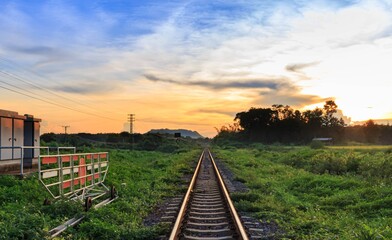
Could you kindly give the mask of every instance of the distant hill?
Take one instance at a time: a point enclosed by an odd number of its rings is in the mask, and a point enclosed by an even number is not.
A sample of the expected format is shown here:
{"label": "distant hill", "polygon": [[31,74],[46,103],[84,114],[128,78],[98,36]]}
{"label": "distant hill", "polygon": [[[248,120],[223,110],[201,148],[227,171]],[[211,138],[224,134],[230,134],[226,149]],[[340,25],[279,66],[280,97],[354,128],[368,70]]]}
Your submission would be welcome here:
{"label": "distant hill", "polygon": [[153,129],[148,132],[149,133],[167,134],[173,135],[176,133],[181,133],[181,136],[184,137],[188,137],[196,139],[199,138],[205,138],[196,131],[194,131],[183,129]]}

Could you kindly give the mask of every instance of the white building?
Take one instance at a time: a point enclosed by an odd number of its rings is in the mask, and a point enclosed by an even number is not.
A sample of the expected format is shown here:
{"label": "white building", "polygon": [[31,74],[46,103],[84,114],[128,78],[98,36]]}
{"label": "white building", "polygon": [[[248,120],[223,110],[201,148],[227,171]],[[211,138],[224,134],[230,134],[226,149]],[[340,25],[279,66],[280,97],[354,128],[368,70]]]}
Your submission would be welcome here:
{"label": "white building", "polygon": [[39,149],[33,149],[33,147],[40,147],[40,125],[41,119],[34,118],[32,115],[20,115],[16,112],[4,110],[0,110],[0,174],[15,170],[16,166],[20,168],[23,155],[23,167],[28,168],[32,168],[33,164],[39,155]]}

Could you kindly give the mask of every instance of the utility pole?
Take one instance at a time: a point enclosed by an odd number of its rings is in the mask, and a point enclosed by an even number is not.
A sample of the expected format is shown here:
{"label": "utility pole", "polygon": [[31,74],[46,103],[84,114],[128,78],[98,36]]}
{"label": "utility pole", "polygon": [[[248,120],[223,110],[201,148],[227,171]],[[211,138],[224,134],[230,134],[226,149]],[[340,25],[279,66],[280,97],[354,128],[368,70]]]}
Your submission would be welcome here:
{"label": "utility pole", "polygon": [[67,134],[67,129],[71,126],[62,126],[64,129],[64,133]]}
{"label": "utility pole", "polygon": [[130,132],[132,139],[132,150],[134,150],[134,140],[133,127],[135,119],[135,114],[128,114],[128,121],[130,124]]}
{"label": "utility pole", "polygon": [[67,125],[66,126],[62,126],[64,129],[64,143],[67,144],[67,129],[71,126]]}
{"label": "utility pole", "polygon": [[133,124],[135,120],[135,114],[128,114],[128,121],[130,124],[130,134],[133,134]]}

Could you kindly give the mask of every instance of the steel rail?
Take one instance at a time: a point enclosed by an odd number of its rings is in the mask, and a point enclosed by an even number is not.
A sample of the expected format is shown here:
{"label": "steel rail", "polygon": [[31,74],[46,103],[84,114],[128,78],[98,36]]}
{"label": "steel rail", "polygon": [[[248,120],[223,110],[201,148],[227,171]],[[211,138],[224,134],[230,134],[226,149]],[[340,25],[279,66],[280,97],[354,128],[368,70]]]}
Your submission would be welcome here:
{"label": "steel rail", "polygon": [[192,192],[197,178],[199,173],[201,163],[205,154],[209,153],[208,154],[212,163],[214,167],[214,171],[218,179],[218,183],[222,191],[225,200],[228,206],[229,211],[233,221],[236,228],[239,239],[245,240],[249,240],[249,239],[236,210],[230,198],[228,191],[215,162],[209,149],[205,149],[201,155],[188,189],[183,201],[171,233],[169,239],[170,240],[174,240],[178,239],[178,235],[180,234],[183,218],[186,213],[187,209],[186,209],[190,199],[190,196]]}
{"label": "steel rail", "polygon": [[237,229],[240,236],[240,239],[247,240],[249,239],[244,228],[236,210],[232,201],[229,195],[228,191],[219,171],[216,164],[210,151],[208,149],[208,153],[212,162],[217,176],[219,180],[220,185],[227,203],[228,203],[230,213],[233,219]]}
{"label": "steel rail", "polygon": [[202,161],[206,150],[204,150],[201,155],[199,159],[198,163],[193,176],[190,183],[187,191],[180,209],[171,233],[169,240],[173,240],[177,239],[177,234],[178,236],[181,227],[183,216],[184,216],[186,212],[186,208],[188,204],[189,199],[197,178],[200,167]]}

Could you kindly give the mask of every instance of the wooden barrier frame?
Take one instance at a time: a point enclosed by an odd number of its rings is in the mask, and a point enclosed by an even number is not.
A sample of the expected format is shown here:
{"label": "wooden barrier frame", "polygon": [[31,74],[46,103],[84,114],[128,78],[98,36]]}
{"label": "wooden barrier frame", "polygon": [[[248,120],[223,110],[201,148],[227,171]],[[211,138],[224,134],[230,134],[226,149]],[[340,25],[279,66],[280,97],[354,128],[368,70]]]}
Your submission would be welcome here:
{"label": "wooden barrier frame", "polygon": [[62,197],[66,197],[73,199],[83,200],[90,196],[92,201],[106,194],[110,189],[103,184],[109,168],[109,156],[108,152],[100,152],[98,153],[63,154],[53,155],[41,155],[38,162],[39,168],[39,179],[44,186],[46,188],[53,198],[57,199]]}

